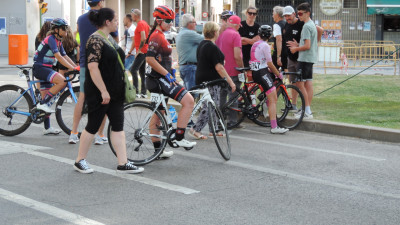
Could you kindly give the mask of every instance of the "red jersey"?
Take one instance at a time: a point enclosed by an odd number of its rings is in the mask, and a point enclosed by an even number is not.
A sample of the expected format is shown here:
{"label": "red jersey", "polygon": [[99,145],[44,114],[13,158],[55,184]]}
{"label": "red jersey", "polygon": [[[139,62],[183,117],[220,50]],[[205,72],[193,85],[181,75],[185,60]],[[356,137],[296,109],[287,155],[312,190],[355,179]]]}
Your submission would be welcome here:
{"label": "red jersey", "polygon": [[[142,20],[138,22],[136,28],[134,32],[134,42],[136,50],[137,53],[139,50],[141,39],[141,32],[144,31],[145,33],[145,35],[146,39],[149,33],[149,30],[150,28],[146,21]],[[145,45],[141,48],[141,52],[143,53],[147,53],[148,48],[148,44],[143,44]]]}
{"label": "red jersey", "polygon": [[[151,34],[149,40],[147,56],[148,57],[153,57],[159,62],[161,66],[167,70],[168,72],[172,74],[171,65],[172,67],[172,58],[171,54],[172,52],[172,48],[170,44],[165,37],[164,33],[157,29]],[[154,70],[152,70],[151,73],[154,76],[162,76],[164,75],[158,73]]]}

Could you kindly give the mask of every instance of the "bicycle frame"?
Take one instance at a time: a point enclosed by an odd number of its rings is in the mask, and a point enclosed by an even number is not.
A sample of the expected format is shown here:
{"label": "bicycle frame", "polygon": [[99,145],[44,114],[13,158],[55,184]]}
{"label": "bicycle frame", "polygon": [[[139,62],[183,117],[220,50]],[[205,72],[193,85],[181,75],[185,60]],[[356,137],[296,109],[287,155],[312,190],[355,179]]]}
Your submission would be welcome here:
{"label": "bicycle frame", "polygon": [[[30,80],[29,75],[30,74],[25,74],[27,80],[28,88],[29,89],[24,90],[21,94],[11,105],[7,107],[7,111],[13,113],[22,115],[26,116],[30,116],[33,114],[30,112],[24,112],[16,110],[11,109],[9,108],[18,103],[25,93],[29,94],[32,100],[34,105],[37,105],[39,102],[39,100],[35,94],[35,90],[37,90],[35,86],[36,83],[44,82],[46,81],[40,80]],[[66,77],[67,82],[67,86],[62,89],[61,91],[56,94],[52,100],[52,104],[57,101],[60,96],[65,90],[67,87],[70,92],[74,102],[76,103],[77,102],[77,98],[73,90],[72,84],[68,77]]]}

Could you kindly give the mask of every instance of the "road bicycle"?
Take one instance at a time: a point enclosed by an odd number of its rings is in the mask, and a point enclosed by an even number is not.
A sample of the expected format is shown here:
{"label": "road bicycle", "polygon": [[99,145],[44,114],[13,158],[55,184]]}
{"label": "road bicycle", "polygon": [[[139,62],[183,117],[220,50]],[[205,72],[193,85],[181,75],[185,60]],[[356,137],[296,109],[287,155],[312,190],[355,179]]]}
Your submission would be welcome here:
{"label": "road bicycle", "polygon": [[[40,92],[35,83],[46,83],[46,81],[40,80],[34,80],[34,77],[30,78],[32,67],[26,66],[15,66],[20,69],[19,76],[26,79],[28,86],[27,90],[17,85],[9,84],[0,86],[0,107],[1,111],[0,116],[0,134],[7,136],[12,136],[20,134],[26,130],[32,123],[39,124],[43,122],[48,113],[45,112],[36,108],[42,98]],[[69,135],[71,130],[73,113],[80,92],[79,90],[79,86],[72,86],[72,84],[80,81],[73,81],[78,73],[80,72],[75,70],[65,73],[67,85],[51,100],[50,104],[56,102],[56,119],[58,124],[63,131]]]}
{"label": "road bicycle", "polygon": [[[267,97],[261,85],[259,85],[252,81],[246,81],[243,73],[251,68],[246,67],[244,68],[235,68],[242,73],[240,74],[241,78],[239,79],[245,83],[242,88],[236,90],[237,94],[220,108],[226,118],[233,111],[238,114],[237,120],[228,123],[228,129],[232,129],[238,126],[246,117],[258,125],[266,127],[270,127],[270,121],[268,113],[268,108]],[[285,128],[292,130],[296,128],[303,120],[305,108],[305,102],[304,97],[300,90],[297,86],[290,84],[286,85],[281,79],[275,79],[274,83],[277,93],[277,107],[276,105],[277,121],[279,126]],[[283,72],[284,75],[294,75],[297,77],[301,77],[301,69],[297,72]],[[237,106],[234,105],[237,101]]]}
{"label": "road bicycle", "polygon": [[[168,143],[173,148],[179,148],[172,141],[174,138],[176,129],[173,125],[171,114],[166,110],[160,110],[160,106],[168,110],[166,102],[166,96],[159,91],[151,93],[150,103],[139,101],[124,105],[124,129],[126,136],[128,159],[136,165],[144,165],[149,163],[158,158]],[[213,81],[205,82],[192,88],[189,92],[193,94],[197,94],[202,95],[191,113],[190,121],[205,102],[208,107],[209,125],[219,152],[225,160],[229,160],[231,156],[231,148],[229,136],[226,123],[222,114],[216,104],[212,99],[208,89],[208,86],[227,81],[223,79]],[[109,144],[114,155],[116,155],[113,145],[113,141],[111,137],[111,125],[108,126],[108,134]],[[160,140],[161,144],[160,148],[155,148],[153,143]],[[189,150],[194,147],[184,149]]]}

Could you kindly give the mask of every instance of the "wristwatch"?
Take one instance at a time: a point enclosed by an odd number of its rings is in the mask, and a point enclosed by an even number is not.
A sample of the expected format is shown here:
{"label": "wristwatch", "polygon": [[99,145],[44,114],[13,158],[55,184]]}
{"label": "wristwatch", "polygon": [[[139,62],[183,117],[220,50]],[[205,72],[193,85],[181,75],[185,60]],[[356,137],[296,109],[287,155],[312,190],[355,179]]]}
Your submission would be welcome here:
{"label": "wristwatch", "polygon": [[128,52],[129,56],[131,53],[132,52]]}

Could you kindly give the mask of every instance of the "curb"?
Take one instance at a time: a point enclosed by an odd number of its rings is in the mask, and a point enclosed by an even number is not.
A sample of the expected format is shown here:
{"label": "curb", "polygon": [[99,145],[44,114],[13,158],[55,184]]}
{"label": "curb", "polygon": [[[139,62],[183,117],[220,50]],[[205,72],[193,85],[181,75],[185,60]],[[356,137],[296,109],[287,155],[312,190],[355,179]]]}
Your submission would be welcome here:
{"label": "curb", "polygon": [[[373,140],[378,141],[396,143],[400,143],[400,130],[395,129],[383,128],[343,123],[317,120],[314,119],[309,121],[303,121],[297,129],[298,130],[314,132],[343,136],[358,138],[369,140]],[[169,99],[168,105],[173,105],[178,112],[182,106],[179,103],[171,99]],[[151,102],[149,99],[138,99],[141,101]],[[245,119],[245,123],[253,123],[251,120]]]}

